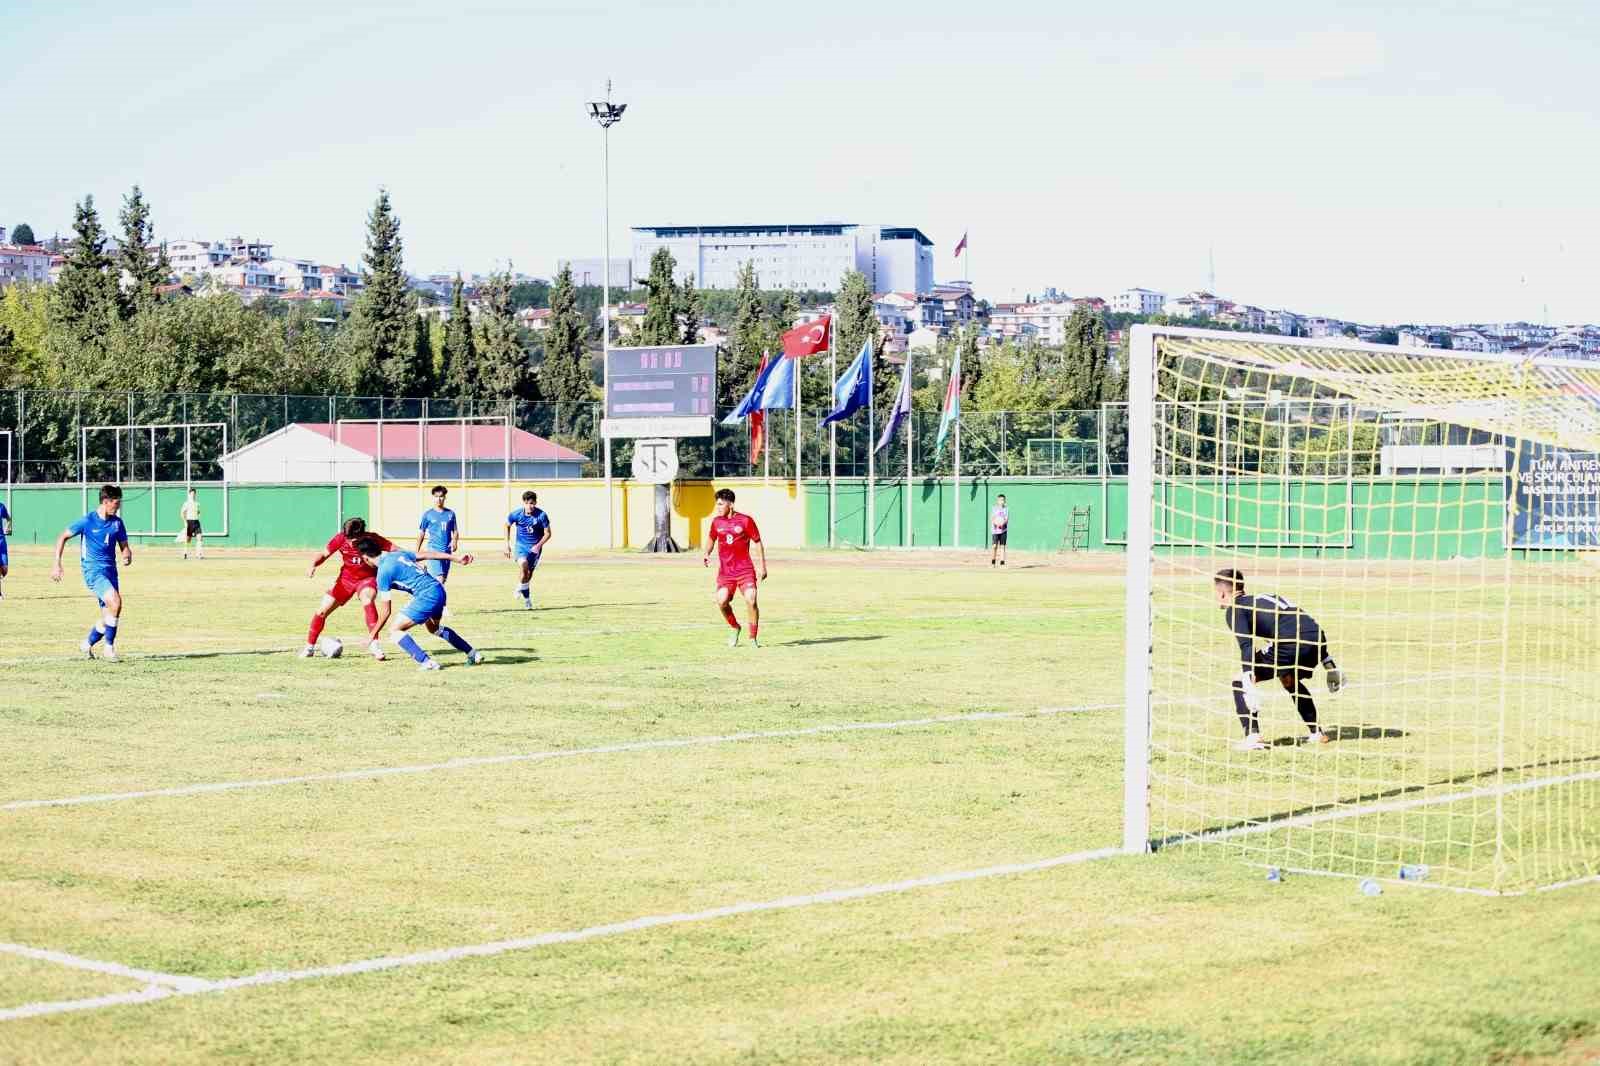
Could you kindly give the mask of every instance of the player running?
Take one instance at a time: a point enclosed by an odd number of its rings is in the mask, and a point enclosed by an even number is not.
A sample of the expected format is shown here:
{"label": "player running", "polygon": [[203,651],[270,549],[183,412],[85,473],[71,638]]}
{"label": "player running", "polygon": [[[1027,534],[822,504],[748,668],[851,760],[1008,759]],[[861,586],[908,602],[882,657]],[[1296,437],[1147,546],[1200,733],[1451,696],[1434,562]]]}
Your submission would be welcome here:
{"label": "player running", "polygon": [[[734,508],[735,492],[725,488],[715,493],[715,513],[709,525],[709,532],[702,558],[703,566],[708,566],[713,545],[718,550],[719,564],[715,601],[724,618],[734,631],[729,641],[729,648],[738,646],[741,629],[731,604],[735,588],[741,592],[747,604],[750,641],[752,647],[758,647],[759,611],[757,592],[758,581],[768,577],[764,548],[757,525],[750,516],[736,512]],[[750,547],[752,543],[757,547],[760,558],[759,580],[750,560]]]}
{"label": "player running", "polygon": [[392,593],[396,590],[408,593],[412,599],[395,619],[390,632],[391,640],[417,662],[423,671],[441,670],[440,664],[420,648],[408,631],[418,623],[465,654],[468,665],[480,664],[485,658],[451,628],[440,624],[446,605],[446,589],[423,565],[428,559],[471,564],[471,554],[453,555],[423,550],[418,552],[384,551],[378,539],[369,534],[355,538],[365,566],[376,572],[377,594],[383,605],[379,620],[379,628],[390,619],[392,608]]}
{"label": "player running", "polygon": [[446,506],[447,488],[436,484],[431,491],[433,505],[422,514],[419,524],[419,533],[414,554],[426,561],[426,568],[441,585],[448,581],[452,555],[458,550],[459,532],[456,513]]}
{"label": "player running", "polygon": [[71,523],[57,538],[54,564],[50,575],[53,582],[60,582],[63,574],[62,559],[66,542],[75,536],[81,537],[80,554],[81,570],[85,584],[95,596],[103,614],[80,645],[80,652],[90,659],[95,658],[93,647],[103,640],[105,645],[102,657],[108,661],[117,661],[115,646],[123,603],[119,587],[117,566],[119,550],[123,566],[132,566],[133,558],[125,525],[119,516],[123,492],[117,485],[105,484],[100,488],[97,508]]}
{"label": "player running", "polygon": [[537,495],[532,489],[522,493],[522,507],[508,515],[505,526],[507,540],[506,557],[516,559],[519,564],[519,577],[516,589],[518,601],[524,610],[532,610],[530,585],[533,574],[538,565],[544,545],[551,539],[551,527],[547,513],[537,506]]}
{"label": "player running", "polygon": [[354,516],[345,522],[341,531],[333,536],[322,551],[314,557],[307,575],[314,578],[317,570],[323,562],[337,554],[341,559],[341,569],[335,584],[325,593],[318,609],[311,618],[306,644],[298,656],[304,658],[313,657],[328,616],[355,596],[361,603],[369,634],[368,651],[375,659],[383,660],[385,656],[379,638],[380,630],[376,605],[377,586],[374,573],[365,564],[355,542],[362,534],[373,538],[385,552],[396,548],[388,539],[366,530],[364,518]]}
{"label": "player running", "polygon": [[[1278,595],[1252,595],[1246,593],[1243,573],[1226,567],[1213,575],[1215,594],[1241,650],[1241,675],[1232,682],[1234,705],[1246,736],[1234,746],[1243,751],[1266,749],[1259,730],[1260,696],[1253,684],[1277,676],[1284,689],[1293,696],[1297,710],[1309,730],[1306,743],[1327,743],[1328,737],[1319,729],[1317,707],[1304,683],[1321,663],[1329,692],[1337,693],[1348,680],[1330,655],[1326,633],[1310,615]],[[1259,638],[1269,643],[1263,651],[1254,651],[1254,641]]]}
{"label": "player running", "polygon": [[13,527],[12,516],[4,502],[0,500],[0,598],[3,598],[3,589],[4,579],[8,574],[9,561],[8,546],[8,538],[12,535]]}

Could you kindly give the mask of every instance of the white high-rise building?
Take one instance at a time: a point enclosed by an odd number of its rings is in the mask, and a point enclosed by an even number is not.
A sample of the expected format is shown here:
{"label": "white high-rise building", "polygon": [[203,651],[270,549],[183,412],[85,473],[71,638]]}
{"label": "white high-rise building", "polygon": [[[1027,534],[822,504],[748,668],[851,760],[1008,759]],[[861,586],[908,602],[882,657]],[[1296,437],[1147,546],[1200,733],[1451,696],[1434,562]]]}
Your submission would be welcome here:
{"label": "white high-rise building", "polygon": [[1160,313],[1168,295],[1164,293],[1135,287],[1123,291],[1113,296],[1109,302],[1109,307],[1112,312],[1140,315],[1152,315]]}
{"label": "white high-rise building", "polygon": [[632,272],[639,281],[648,276],[651,256],[664,247],[675,257],[677,280],[682,281],[693,273],[697,287],[735,288],[739,267],[748,262],[754,266],[762,288],[837,291],[843,274],[852,269],[863,272],[873,293],[896,291],[920,294],[933,290],[933,242],[917,228],[839,223],[633,227]]}

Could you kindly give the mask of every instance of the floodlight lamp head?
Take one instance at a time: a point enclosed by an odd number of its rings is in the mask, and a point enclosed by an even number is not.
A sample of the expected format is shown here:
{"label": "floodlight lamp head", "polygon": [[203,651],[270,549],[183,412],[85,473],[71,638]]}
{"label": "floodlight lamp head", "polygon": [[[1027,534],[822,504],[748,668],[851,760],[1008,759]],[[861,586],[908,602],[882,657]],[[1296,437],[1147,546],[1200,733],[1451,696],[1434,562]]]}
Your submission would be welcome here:
{"label": "floodlight lamp head", "polygon": [[588,106],[590,115],[604,128],[608,128],[620,120],[627,106],[626,104],[615,104],[608,101],[590,102]]}

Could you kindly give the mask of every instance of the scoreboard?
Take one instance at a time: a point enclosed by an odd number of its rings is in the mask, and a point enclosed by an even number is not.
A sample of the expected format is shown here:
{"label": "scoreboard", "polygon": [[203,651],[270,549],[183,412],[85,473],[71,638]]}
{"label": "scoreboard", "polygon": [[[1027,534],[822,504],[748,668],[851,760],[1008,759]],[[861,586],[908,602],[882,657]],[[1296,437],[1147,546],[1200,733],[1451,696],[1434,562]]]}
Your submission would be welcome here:
{"label": "scoreboard", "polygon": [[606,437],[673,437],[710,435],[715,400],[717,350],[715,344],[613,348],[609,350],[606,374],[603,433]]}

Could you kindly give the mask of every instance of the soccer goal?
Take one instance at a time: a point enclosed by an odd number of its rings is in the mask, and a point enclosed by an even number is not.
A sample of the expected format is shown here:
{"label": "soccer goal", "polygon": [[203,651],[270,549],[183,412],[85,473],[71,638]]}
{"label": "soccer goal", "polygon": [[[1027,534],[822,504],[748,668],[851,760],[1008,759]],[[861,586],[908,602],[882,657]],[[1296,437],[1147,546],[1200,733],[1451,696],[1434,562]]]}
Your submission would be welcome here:
{"label": "soccer goal", "polygon": [[[350,448],[373,457],[373,479],[380,484],[379,500],[373,501],[369,521],[378,529],[388,524],[416,522],[409,506],[428,507],[430,487],[441,482],[454,493],[449,504],[457,513],[463,539],[499,536],[500,527],[492,522],[503,520],[512,497],[514,479],[530,475],[531,465],[518,462],[516,429],[510,414],[402,419],[340,419],[334,426],[334,444],[341,449]],[[381,490],[384,483],[398,483],[401,496],[416,496],[404,501],[390,499],[392,493]],[[474,509],[473,504],[485,490],[491,507]],[[488,524],[473,521],[477,511],[486,516]],[[400,503],[403,513],[396,514],[390,503]]]}
{"label": "soccer goal", "polygon": [[1027,476],[1060,477],[1073,477],[1092,476],[1096,474],[1099,454],[1099,441],[1062,438],[1027,438],[1025,445],[1025,469]]}
{"label": "soccer goal", "polygon": [[[79,462],[80,484],[84,509],[93,506],[92,489],[106,481],[124,487],[123,518],[131,537],[173,537],[182,533],[181,506],[189,488],[203,486],[219,494],[221,528],[207,528],[206,536],[228,536],[230,502],[227,482],[222,478],[222,459],[228,452],[229,427],[225,422],[82,426],[79,433]],[[148,525],[141,521],[147,511]]]}
{"label": "soccer goal", "polygon": [[[1600,401],[1600,365],[1137,325],[1131,346],[1126,648],[1125,848],[1131,852],[1188,845],[1221,848],[1262,866],[1505,894],[1600,880]],[[1257,607],[1248,616],[1224,611],[1234,585],[1213,580],[1224,567],[1239,572]],[[1250,618],[1250,673],[1230,621]]]}

